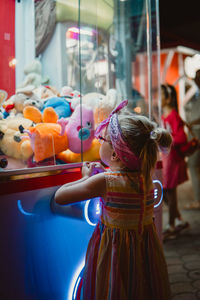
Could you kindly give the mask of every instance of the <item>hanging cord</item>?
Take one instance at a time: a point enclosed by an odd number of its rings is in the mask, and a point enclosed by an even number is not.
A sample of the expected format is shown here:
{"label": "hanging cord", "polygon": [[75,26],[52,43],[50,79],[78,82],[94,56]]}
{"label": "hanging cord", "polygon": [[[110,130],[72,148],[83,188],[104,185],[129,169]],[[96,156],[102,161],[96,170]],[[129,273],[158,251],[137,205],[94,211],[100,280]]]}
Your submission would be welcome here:
{"label": "hanging cord", "polygon": [[[81,55],[81,24],[80,20],[81,16],[81,0],[79,0],[79,4],[78,17],[79,36],[79,69],[79,74],[80,90],[80,107],[81,129],[82,130],[83,126],[82,128],[83,123],[82,116],[82,79],[81,58],[82,60]],[[81,160],[83,163],[83,144],[82,131],[81,134]]]}

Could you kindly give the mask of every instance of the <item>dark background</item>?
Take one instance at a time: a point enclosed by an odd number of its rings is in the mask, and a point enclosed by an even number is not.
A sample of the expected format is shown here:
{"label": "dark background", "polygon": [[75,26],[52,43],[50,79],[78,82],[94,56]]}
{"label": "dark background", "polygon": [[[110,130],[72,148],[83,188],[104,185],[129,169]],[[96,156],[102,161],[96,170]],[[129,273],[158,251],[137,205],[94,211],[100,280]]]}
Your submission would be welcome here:
{"label": "dark background", "polygon": [[183,46],[191,48],[196,50],[200,50],[200,0],[172,0],[159,0],[160,20],[160,31],[161,49],[174,47],[179,46]]}

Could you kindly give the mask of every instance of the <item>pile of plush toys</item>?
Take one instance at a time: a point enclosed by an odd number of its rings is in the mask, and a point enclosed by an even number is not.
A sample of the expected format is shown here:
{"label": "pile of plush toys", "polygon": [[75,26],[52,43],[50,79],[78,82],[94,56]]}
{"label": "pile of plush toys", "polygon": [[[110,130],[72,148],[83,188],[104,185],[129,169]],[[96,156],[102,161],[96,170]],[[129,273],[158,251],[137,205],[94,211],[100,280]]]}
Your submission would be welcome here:
{"label": "pile of plush toys", "polygon": [[118,102],[116,90],[110,89],[105,96],[99,93],[90,93],[83,95],[69,87],[65,85],[59,92],[55,87],[39,84],[36,86],[31,83],[17,89],[15,94],[8,98],[5,92],[0,90],[0,168],[32,167],[53,164],[80,162],[82,159],[91,161],[99,159],[99,143],[94,137],[94,132],[97,125],[109,115]]}

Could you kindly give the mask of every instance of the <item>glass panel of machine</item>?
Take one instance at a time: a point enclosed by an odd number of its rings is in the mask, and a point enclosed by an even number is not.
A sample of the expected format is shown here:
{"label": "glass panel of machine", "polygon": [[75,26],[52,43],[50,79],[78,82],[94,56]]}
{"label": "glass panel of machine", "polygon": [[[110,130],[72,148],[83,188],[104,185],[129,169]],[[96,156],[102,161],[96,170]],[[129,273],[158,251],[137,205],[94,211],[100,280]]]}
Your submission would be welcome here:
{"label": "glass panel of machine", "polygon": [[[99,160],[99,142],[94,137],[95,129],[100,122],[107,117],[120,101],[128,98],[128,107],[133,113],[146,115],[159,122],[159,114],[160,110],[158,98],[159,92],[158,86],[159,60],[159,34],[156,1],[149,1],[90,0],[74,1],[67,0],[47,1],[4,1],[2,5],[2,11],[9,11],[9,26],[5,24],[1,26],[3,40],[1,54],[5,56],[2,66],[4,75],[0,79],[0,99],[1,103],[0,120],[0,171],[30,169],[39,167],[60,166],[64,165],[67,167],[80,162]],[[1,23],[3,24],[4,13]]]}

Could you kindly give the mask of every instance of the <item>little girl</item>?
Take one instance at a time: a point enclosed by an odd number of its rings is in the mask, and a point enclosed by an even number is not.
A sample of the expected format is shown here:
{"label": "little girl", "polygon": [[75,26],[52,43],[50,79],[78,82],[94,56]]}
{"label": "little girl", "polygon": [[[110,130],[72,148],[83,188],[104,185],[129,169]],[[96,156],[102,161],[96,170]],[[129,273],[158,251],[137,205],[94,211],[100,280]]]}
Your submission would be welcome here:
{"label": "little girl", "polygon": [[169,212],[168,223],[163,233],[163,239],[164,241],[168,239],[175,238],[178,232],[189,227],[189,223],[183,220],[178,206],[177,191],[177,186],[188,180],[187,171],[187,166],[183,156],[181,154],[179,147],[183,144],[187,142],[187,138],[184,129],[184,124],[178,112],[177,94],[174,86],[167,84],[165,85],[161,85],[162,111],[163,109],[162,119],[164,127],[168,129],[172,136],[173,142],[172,146],[168,155],[163,154],[162,160],[163,162],[163,184],[164,200],[168,206]]}
{"label": "little girl", "polygon": [[171,136],[165,129],[159,128],[146,117],[133,114],[122,108],[127,105],[127,101],[123,101],[111,114],[108,118],[99,125],[96,131],[96,136],[102,143],[100,150],[100,156],[103,163],[110,169],[92,176],[96,163],[84,163],[82,170],[82,179],[72,183],[64,185],[58,189],[55,195],[55,201],[62,205],[68,204],[100,196],[102,200],[101,217],[90,240],[87,251],[80,299],[87,300],[164,300],[170,299],[170,288],[167,270],[162,247],[158,238],[153,220],[154,196],[151,174],[155,166],[159,147],[166,149],[170,147],[172,141]]}

